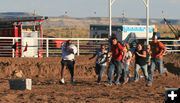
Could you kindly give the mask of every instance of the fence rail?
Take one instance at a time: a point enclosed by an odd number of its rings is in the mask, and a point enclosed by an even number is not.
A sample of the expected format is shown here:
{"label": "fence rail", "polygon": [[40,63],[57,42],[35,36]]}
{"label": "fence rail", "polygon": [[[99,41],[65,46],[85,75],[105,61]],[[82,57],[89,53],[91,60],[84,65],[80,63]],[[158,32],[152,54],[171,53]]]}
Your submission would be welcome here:
{"label": "fence rail", "polygon": [[[96,49],[100,47],[101,44],[107,44],[108,46],[108,41],[104,39],[98,38],[99,39],[95,38],[31,38],[25,37],[27,38],[19,37],[0,37],[0,57],[29,57],[26,55],[33,53],[34,53],[35,56],[33,57],[38,57],[41,53],[41,56],[45,57],[60,56],[62,52],[61,49],[61,44],[67,40],[72,40],[73,42],[77,47],[78,51],[77,55],[84,54],[90,54],[95,53]],[[160,40],[158,41],[164,42],[168,42],[167,44],[165,43],[166,47],[168,48],[167,51],[169,53],[180,52],[180,45],[176,44],[173,43],[176,42],[180,42],[180,40]],[[34,39],[36,42],[36,44],[31,44],[31,40],[33,42]],[[26,47],[26,41],[28,42],[27,44],[28,46],[26,51],[24,51]],[[16,42],[16,48],[13,49],[12,47]],[[170,41],[170,45],[169,43]]]}
{"label": "fence rail", "polygon": [[[90,54],[95,53],[96,49],[100,47],[101,44],[106,44],[108,43],[107,40],[103,39],[87,38],[39,38],[17,37],[0,37],[0,57],[8,56],[9,57],[25,57],[27,56],[22,56],[23,52],[24,54],[28,51],[28,53],[32,53],[29,51],[33,51],[34,49],[32,48],[36,48],[36,52],[34,52],[36,56],[33,57],[38,57],[39,55],[39,51],[42,53],[43,57],[58,56],[60,56],[62,52],[61,49],[61,44],[67,40],[72,40],[73,42],[77,47],[78,51],[77,55],[84,54]],[[25,47],[26,49],[26,44],[24,43],[23,45],[23,42],[27,42],[26,41],[29,41],[27,43],[28,47],[27,46],[27,51],[24,52]],[[38,43],[31,45],[31,41],[33,42],[34,39]],[[16,42],[16,49],[13,49],[12,47]],[[20,51],[17,51],[17,47],[18,49]]]}

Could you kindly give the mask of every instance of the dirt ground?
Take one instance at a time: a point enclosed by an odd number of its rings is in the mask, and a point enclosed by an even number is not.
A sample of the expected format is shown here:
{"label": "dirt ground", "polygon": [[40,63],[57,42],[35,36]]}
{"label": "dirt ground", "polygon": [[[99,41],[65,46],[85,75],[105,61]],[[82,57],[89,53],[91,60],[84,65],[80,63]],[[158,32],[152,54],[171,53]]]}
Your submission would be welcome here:
{"label": "dirt ground", "polygon": [[[137,82],[131,82],[124,85],[119,85],[105,86],[107,80],[106,69],[104,73],[102,82],[99,86],[96,82],[97,77],[94,71],[94,63],[95,59],[89,61],[88,58],[93,55],[78,56],[76,57],[75,74],[75,78],[76,82],[73,86],[70,82],[70,75],[68,71],[66,71],[65,81],[67,83],[64,85],[59,84],[58,82],[60,78],[59,71],[61,68],[61,63],[60,65],[61,57],[45,58],[0,58],[0,103],[13,103],[11,102],[20,103],[78,103],[82,103],[86,102],[95,103],[99,102],[106,103],[163,103],[165,98],[165,88],[180,88],[180,54],[170,54],[165,56],[164,61],[164,65],[168,70],[170,72],[168,76],[164,74],[159,74],[157,70],[155,71],[153,85],[152,87],[146,87],[145,84],[144,78],[142,78]],[[10,90],[8,79],[17,78],[11,74],[15,70],[22,70],[23,74],[23,78],[32,78],[32,90]],[[134,60],[132,60],[130,68],[130,73],[133,77],[134,67]]]}

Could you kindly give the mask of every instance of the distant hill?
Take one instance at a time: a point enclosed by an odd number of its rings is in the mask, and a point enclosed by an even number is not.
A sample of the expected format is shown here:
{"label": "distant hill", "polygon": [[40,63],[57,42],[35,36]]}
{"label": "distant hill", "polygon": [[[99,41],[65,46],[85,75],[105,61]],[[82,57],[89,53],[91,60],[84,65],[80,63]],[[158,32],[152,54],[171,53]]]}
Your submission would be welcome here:
{"label": "distant hill", "polygon": [[19,17],[29,17],[34,15],[32,13],[20,12],[2,12],[4,13],[0,13],[0,18],[6,18]]}
{"label": "distant hill", "polygon": [[[89,27],[90,24],[109,24],[109,18],[107,17],[93,17],[79,18],[67,17],[61,16],[63,17],[49,17],[49,19],[48,20],[44,22],[44,27]],[[126,18],[125,20],[125,24],[134,25],[145,25],[146,23],[146,19],[144,18],[141,19],[137,18]],[[150,19],[150,24],[153,25],[164,24],[164,20],[162,19]],[[112,24],[115,25],[122,25],[122,18],[112,18]],[[176,25],[180,25],[180,20],[168,19],[168,21],[172,24]]]}
{"label": "distant hill", "polygon": [[[49,19],[45,21],[44,20],[43,26],[46,28],[50,28],[67,27],[89,27],[90,24],[108,24],[109,22],[109,18],[107,17],[92,17],[80,18],[70,17],[66,15],[63,15],[59,17],[49,17]],[[0,18],[5,18],[22,17],[32,17],[33,15],[33,13],[19,12],[2,12],[4,13],[0,13]],[[126,18],[125,21],[125,23],[131,25],[135,25],[146,24],[146,19],[144,18]],[[150,23],[151,25],[164,24],[164,20],[162,19],[150,19]],[[112,18],[112,24],[115,25],[122,25],[122,18],[119,18],[115,17],[117,18]],[[172,23],[170,24],[180,25],[180,20],[177,20],[171,19],[168,21]]]}

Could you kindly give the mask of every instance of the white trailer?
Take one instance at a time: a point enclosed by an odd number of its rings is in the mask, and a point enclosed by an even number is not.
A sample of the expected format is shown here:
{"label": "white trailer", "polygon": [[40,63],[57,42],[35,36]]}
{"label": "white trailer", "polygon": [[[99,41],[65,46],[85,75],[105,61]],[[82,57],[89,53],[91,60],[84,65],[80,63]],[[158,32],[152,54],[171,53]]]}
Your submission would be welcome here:
{"label": "white trailer", "polygon": [[[112,35],[115,34],[116,34],[117,37],[119,41],[124,42],[130,42],[130,40],[135,39],[135,40],[138,39],[146,39],[146,26],[144,25],[112,25]],[[94,25],[90,25],[90,38],[108,38],[109,30],[109,25],[102,25],[92,24]],[[154,25],[150,25],[149,28],[149,38],[151,38],[153,34],[153,31],[155,27]]]}

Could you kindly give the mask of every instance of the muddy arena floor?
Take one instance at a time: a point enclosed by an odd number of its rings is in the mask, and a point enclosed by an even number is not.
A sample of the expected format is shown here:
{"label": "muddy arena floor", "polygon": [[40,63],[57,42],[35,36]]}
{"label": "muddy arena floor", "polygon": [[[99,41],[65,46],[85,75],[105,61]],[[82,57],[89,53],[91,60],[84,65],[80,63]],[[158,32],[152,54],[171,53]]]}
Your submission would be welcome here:
{"label": "muddy arena floor", "polygon": [[[59,72],[61,68],[60,60],[61,62],[61,57],[39,58],[1,58],[0,61],[0,103],[83,103],[87,102],[92,103],[163,103],[165,99],[165,88],[180,88],[180,54],[169,54],[164,57],[164,66],[168,69],[169,73],[167,77],[165,74],[159,74],[157,70],[155,70],[153,85],[152,87],[146,87],[145,84],[144,78],[142,78],[137,82],[130,82],[124,85],[120,84],[121,85],[104,86],[107,82],[107,68],[103,75],[102,83],[100,85],[96,83],[97,76],[94,71],[94,65],[95,59],[91,60],[87,59],[93,55],[82,55],[76,57],[75,72],[75,78],[76,82],[73,86],[70,82],[70,75],[68,71],[66,71],[65,81],[67,83],[64,85],[59,84],[60,75]],[[18,78],[12,75],[14,70],[22,70],[23,74],[23,78],[32,78],[32,90],[10,90],[8,79]],[[134,61],[132,59],[130,69],[130,75],[134,77]]]}

